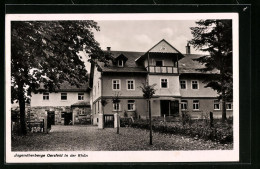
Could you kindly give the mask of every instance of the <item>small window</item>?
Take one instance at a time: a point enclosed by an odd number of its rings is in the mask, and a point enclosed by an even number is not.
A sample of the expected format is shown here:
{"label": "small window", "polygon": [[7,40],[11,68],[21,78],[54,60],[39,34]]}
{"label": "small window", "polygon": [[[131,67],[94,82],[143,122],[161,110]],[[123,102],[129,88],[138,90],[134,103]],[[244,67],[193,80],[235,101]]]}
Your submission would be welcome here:
{"label": "small window", "polygon": [[187,100],[181,100],[181,109],[183,110],[187,110]]}
{"label": "small window", "polygon": [[112,89],[115,90],[120,90],[120,80],[112,80]]}
{"label": "small window", "polygon": [[122,60],[118,60],[118,67],[124,67],[124,61]]}
{"label": "small window", "polygon": [[84,93],[78,93],[78,100],[84,100]]}
{"label": "small window", "polygon": [[199,100],[194,100],[193,103],[193,110],[199,110]]}
{"label": "small window", "polygon": [[161,61],[156,61],[156,66],[163,66],[163,61],[159,60]]}
{"label": "small window", "polygon": [[84,110],[84,109],[79,109],[78,111],[78,115],[82,116],[87,114],[86,113]]}
{"label": "small window", "polygon": [[135,101],[133,100],[128,100],[128,111],[132,111],[135,110]]}
{"label": "small window", "polygon": [[134,80],[127,80],[127,90],[135,90],[135,85]]}
{"label": "small window", "polygon": [[192,89],[198,89],[199,88],[198,85],[198,81],[194,80],[192,80]]}
{"label": "small window", "polygon": [[65,113],[67,112],[62,112],[61,114],[61,118],[65,118]]}
{"label": "small window", "polygon": [[161,79],[161,88],[168,88],[168,80],[166,79]]}
{"label": "small window", "polygon": [[214,110],[220,110],[220,104],[218,100],[214,100]]}
{"label": "small window", "polygon": [[119,111],[120,109],[120,104],[118,103],[113,103],[113,111]]}
{"label": "small window", "polygon": [[61,100],[67,100],[67,93],[61,93]]}
{"label": "small window", "polygon": [[43,100],[49,100],[49,93],[43,93]]}
{"label": "small window", "polygon": [[226,110],[232,110],[232,104],[231,103],[227,103],[226,106]]}
{"label": "small window", "polygon": [[186,89],[186,81],[185,80],[181,80],[180,83],[181,90],[182,89]]}

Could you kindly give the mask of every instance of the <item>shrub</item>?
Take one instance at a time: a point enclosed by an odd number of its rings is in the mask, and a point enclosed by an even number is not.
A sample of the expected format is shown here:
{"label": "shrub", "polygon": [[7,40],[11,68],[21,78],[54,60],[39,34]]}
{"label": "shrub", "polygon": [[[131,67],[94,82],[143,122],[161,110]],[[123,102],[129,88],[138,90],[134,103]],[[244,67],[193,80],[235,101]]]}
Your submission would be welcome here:
{"label": "shrub", "polygon": [[[215,124],[214,123],[214,127],[211,127],[204,122],[206,121],[200,120],[193,120],[192,123],[189,123],[185,125],[181,124],[183,123],[173,122],[175,123],[161,122],[155,121],[152,126],[153,130],[153,131],[157,132],[173,134],[187,135],[188,136],[199,138],[207,140],[210,140],[222,143],[229,143],[233,142],[233,128],[231,124],[227,123],[223,123],[220,121]],[[145,120],[136,120],[135,122],[130,125],[135,128],[148,129],[149,131],[149,123]]]}

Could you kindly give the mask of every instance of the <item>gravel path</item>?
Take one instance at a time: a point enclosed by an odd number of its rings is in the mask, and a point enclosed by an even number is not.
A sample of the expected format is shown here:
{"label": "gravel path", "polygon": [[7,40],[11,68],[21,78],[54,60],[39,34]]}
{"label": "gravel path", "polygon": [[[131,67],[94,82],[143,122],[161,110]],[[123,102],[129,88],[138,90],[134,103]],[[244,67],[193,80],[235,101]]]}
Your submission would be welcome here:
{"label": "gravel path", "polygon": [[188,150],[222,150],[233,149],[233,144],[220,144],[210,141],[201,140],[197,140],[184,136],[175,135],[163,134],[156,132],[153,133],[153,144],[151,147],[149,144],[149,131],[141,129],[129,128],[120,128],[120,135],[116,134],[116,129],[113,128],[99,129],[95,126],[60,126],[52,126],[52,130],[50,134],[36,133],[31,133],[26,136],[16,136],[12,141],[12,151],[98,151],[102,150],[109,151],[119,151],[130,150],[134,151],[141,150]]}

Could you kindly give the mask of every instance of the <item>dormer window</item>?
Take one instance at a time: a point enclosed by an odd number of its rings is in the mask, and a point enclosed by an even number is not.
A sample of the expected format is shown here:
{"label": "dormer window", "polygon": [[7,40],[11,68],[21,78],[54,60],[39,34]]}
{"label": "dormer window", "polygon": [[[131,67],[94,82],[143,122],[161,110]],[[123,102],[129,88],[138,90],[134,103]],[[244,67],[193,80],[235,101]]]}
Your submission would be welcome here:
{"label": "dormer window", "polygon": [[118,60],[118,67],[124,67],[124,61],[122,60]]}

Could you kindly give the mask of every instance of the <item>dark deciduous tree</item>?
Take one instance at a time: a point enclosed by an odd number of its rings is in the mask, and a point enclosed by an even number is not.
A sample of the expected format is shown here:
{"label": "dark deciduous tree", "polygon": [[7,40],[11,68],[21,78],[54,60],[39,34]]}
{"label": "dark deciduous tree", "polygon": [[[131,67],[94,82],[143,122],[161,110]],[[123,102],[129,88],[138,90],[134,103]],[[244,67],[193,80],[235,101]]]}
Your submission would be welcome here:
{"label": "dark deciduous tree", "polygon": [[233,81],[232,62],[232,58],[233,54],[232,49],[232,20],[201,20],[197,22],[196,21],[197,27],[192,27],[191,31],[193,35],[193,39],[190,42],[195,48],[205,52],[209,52],[209,55],[201,57],[195,60],[205,65],[205,68],[199,69],[199,70],[204,72],[217,70],[219,72],[217,75],[211,76],[203,82],[206,83],[206,87],[210,87],[218,92],[219,97],[222,101],[222,119],[225,120],[226,118],[226,101],[232,101],[233,95]]}
{"label": "dark deciduous tree", "polygon": [[93,30],[99,31],[99,28],[96,22],[92,21],[11,21],[11,82],[12,104],[16,99],[19,103],[20,111],[20,118],[22,134],[26,134],[25,115],[25,102],[31,94],[31,92],[38,92],[41,84],[43,84],[43,87],[50,92],[60,87],[60,84],[66,81],[78,87],[87,80],[87,72],[84,64],[77,52],[84,50],[90,57],[89,61],[91,62],[100,61],[105,62],[111,57],[100,49],[99,44],[94,38]]}
{"label": "dark deciduous tree", "polygon": [[151,112],[151,99],[153,95],[154,95],[156,90],[155,91],[154,86],[157,84],[150,85],[143,83],[141,87],[140,85],[140,87],[143,93],[143,96],[146,100],[147,98],[148,104],[149,119],[150,129],[150,145],[154,144],[152,142],[152,127]]}

